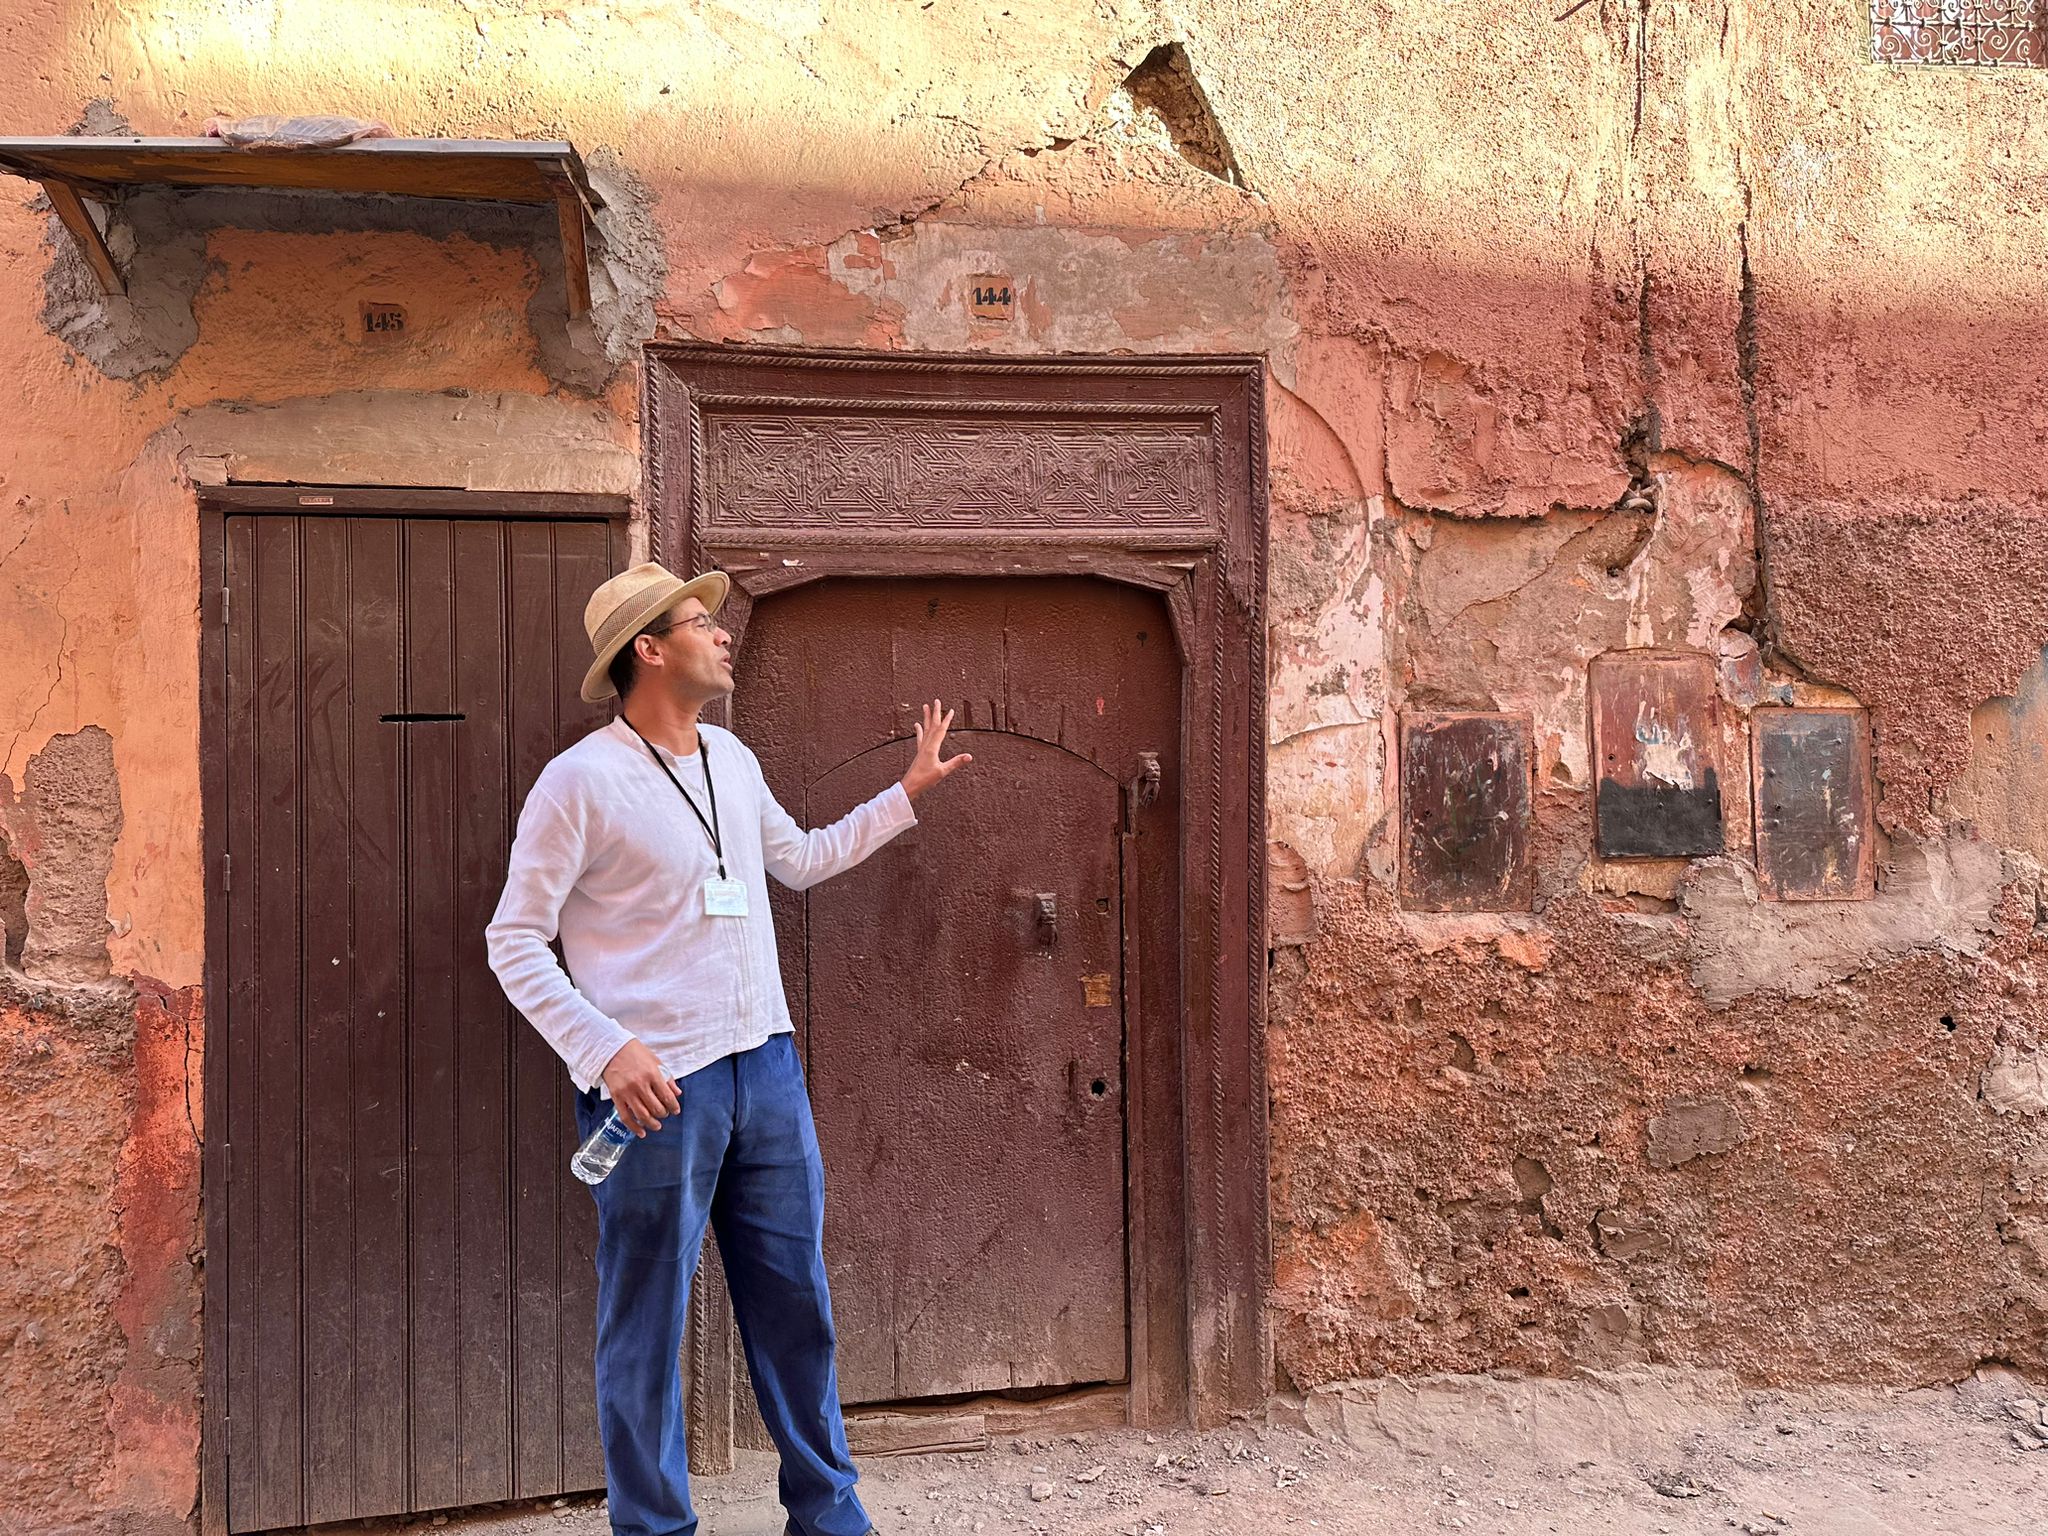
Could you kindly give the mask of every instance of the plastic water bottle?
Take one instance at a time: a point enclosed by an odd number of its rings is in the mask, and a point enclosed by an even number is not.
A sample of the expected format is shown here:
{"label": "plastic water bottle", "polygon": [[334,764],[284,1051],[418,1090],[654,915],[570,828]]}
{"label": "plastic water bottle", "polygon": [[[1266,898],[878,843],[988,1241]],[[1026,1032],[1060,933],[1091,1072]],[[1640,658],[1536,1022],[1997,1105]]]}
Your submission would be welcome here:
{"label": "plastic water bottle", "polygon": [[636,1138],[615,1110],[581,1145],[572,1158],[572,1171],[579,1180],[590,1185],[601,1184],[614,1169],[625,1151]]}

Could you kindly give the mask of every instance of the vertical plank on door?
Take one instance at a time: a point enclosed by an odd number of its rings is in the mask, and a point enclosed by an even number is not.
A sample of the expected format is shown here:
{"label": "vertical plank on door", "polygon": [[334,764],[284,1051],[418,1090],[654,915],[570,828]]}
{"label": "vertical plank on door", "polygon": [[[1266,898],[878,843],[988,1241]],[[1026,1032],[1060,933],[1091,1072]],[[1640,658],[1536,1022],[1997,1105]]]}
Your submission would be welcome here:
{"label": "vertical plank on door", "polygon": [[406,1120],[407,1044],[402,965],[408,922],[401,860],[402,736],[410,727],[382,720],[384,714],[405,710],[401,647],[402,525],[396,518],[350,518],[350,686],[347,704],[348,752],[352,790],[350,922],[352,1093],[351,1196],[355,1225],[353,1281],[353,1509],[377,1512],[408,1507],[408,1303]]}
{"label": "vertical plank on door", "polygon": [[[407,1165],[410,1188],[408,1301],[412,1334],[410,1371],[412,1508],[438,1507],[464,1503],[461,1474],[461,1258],[457,1213],[468,1194],[457,1181],[456,1129],[462,1106],[457,1091],[457,958],[465,935],[457,928],[454,742],[470,726],[463,720],[384,727],[404,734],[405,1019],[409,1044]],[[415,713],[458,713],[453,674],[455,636],[451,522],[419,519],[404,526],[404,710]]]}
{"label": "vertical plank on door", "polygon": [[[552,1491],[559,1486],[561,1467],[559,1307],[559,1113],[563,1085],[561,1064],[537,1032],[512,1013],[512,1207],[514,1496]],[[557,730],[552,529],[542,525],[514,523],[507,528],[509,605],[513,619],[508,638],[512,804],[522,805],[540,771],[556,750]]]}
{"label": "vertical plank on door", "polygon": [[241,885],[253,903],[254,943],[245,960],[256,981],[245,1026],[251,1038],[250,1137],[236,1155],[236,1174],[253,1186],[253,1221],[240,1238],[254,1282],[239,1319],[252,1338],[253,1392],[244,1394],[256,1444],[248,1506],[252,1528],[299,1524],[306,1518],[304,1500],[299,1142],[304,1109],[300,1094],[302,989],[299,711],[304,663],[300,647],[301,555],[298,527],[289,521],[259,520],[253,534],[252,664],[246,696],[254,730],[254,857]]}
{"label": "vertical plank on door", "polygon": [[510,1011],[490,967],[482,938],[503,883],[509,841],[506,646],[509,633],[505,529],[500,524],[464,520],[453,527],[453,708],[467,715],[454,737],[454,783],[461,788],[455,825],[455,1074],[460,1090],[453,1118],[460,1254],[458,1288],[460,1486],[462,1502],[498,1501],[512,1497],[511,1146],[509,1031],[527,1027]]}
{"label": "vertical plank on door", "polygon": [[[602,1487],[604,1476],[597,1424],[594,1372],[595,1327],[594,1260],[596,1241],[596,1203],[564,1173],[575,1142],[575,1125],[567,1078],[558,1060],[551,1060],[557,1134],[554,1172],[563,1192],[557,1278],[560,1306],[562,1487],[569,1489]],[[591,653],[581,617],[588,596],[612,573],[608,526],[602,524],[561,523],[555,526],[555,601],[553,617],[559,731],[555,749],[563,750],[609,718],[609,706],[584,704],[578,690]]]}
{"label": "vertical plank on door", "polygon": [[[235,1527],[255,1523],[263,1516],[259,1328],[265,1310],[257,1263],[260,1106],[257,1081],[260,966],[257,838],[261,777],[254,617],[257,613],[256,531],[253,519],[237,518],[224,522],[223,575],[230,615],[241,614],[241,623],[228,625],[224,650],[228,887],[226,960],[225,1123],[214,1129],[224,1142],[227,1248],[211,1257],[225,1275],[227,1315],[240,1323],[225,1330],[224,1438],[228,1471],[227,1518]],[[237,864],[243,873],[238,885],[231,876]],[[237,1145],[242,1166],[234,1167]]]}
{"label": "vertical plank on door", "polygon": [[[357,1238],[352,1196],[354,1073],[352,1042],[350,895],[352,883],[349,724],[351,594],[347,519],[313,517],[302,520],[304,656],[302,662],[300,796],[306,834],[302,840],[303,984],[301,1077],[296,1089],[304,1120],[300,1145],[301,1237],[303,1256],[306,1523],[343,1519],[353,1514],[355,1331],[352,1325],[354,1260]],[[284,1020],[270,1014],[265,1027],[284,1028]]]}

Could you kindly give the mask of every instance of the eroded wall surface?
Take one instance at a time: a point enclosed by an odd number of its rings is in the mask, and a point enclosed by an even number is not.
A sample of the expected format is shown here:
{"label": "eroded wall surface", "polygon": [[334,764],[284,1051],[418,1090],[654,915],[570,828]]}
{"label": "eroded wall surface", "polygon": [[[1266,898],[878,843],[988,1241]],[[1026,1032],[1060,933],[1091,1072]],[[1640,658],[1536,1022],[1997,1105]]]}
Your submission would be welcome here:
{"label": "eroded wall surface", "polygon": [[[12,91],[0,132],[196,133],[210,114],[318,110],[381,118],[405,135],[572,138],[606,193],[590,320],[568,322],[551,225],[520,212],[235,194],[130,198],[108,231],[131,296],[101,296],[31,185],[0,182],[0,1040],[9,1110],[0,1222],[18,1241],[0,1276],[0,1504],[39,1530],[172,1530],[192,1517],[197,1485],[201,954],[195,485],[234,479],[636,491],[638,346],[650,338],[1024,352],[1261,352],[1270,359],[1273,1321],[1276,1386],[1382,1372],[1656,1361],[1727,1366],[1752,1379],[1948,1380],[1984,1358],[2048,1365],[2048,1096],[2040,1052],[2048,576],[2037,405],[2048,364],[2038,207],[2048,195],[2048,75],[1867,65],[1864,8],[1847,0],[1631,6],[1045,3],[662,5],[61,0],[0,16]],[[1711,657],[1719,682],[1727,854],[1693,863],[1595,857],[1587,665],[1603,652],[1651,646]],[[1415,709],[1511,711],[1531,720],[1535,775],[1530,911],[1445,916],[1399,906],[1397,719]],[[1759,901],[1748,824],[1748,712],[1776,703],[1865,705],[1874,724],[1880,869],[1872,900],[1808,905]],[[990,275],[1015,288],[1009,319],[976,318],[969,290]],[[407,306],[402,340],[358,332],[363,300]]]}

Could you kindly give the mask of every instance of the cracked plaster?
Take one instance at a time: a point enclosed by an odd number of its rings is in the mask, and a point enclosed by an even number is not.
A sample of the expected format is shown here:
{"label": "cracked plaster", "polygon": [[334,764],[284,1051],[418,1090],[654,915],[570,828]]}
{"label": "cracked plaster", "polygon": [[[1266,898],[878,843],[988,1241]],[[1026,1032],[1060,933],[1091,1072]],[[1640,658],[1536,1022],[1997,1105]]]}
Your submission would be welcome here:
{"label": "cracked plaster", "polygon": [[[190,1216],[190,1070],[197,998],[196,548],[187,480],[297,478],[620,491],[637,486],[631,369],[599,383],[642,334],[892,348],[1266,350],[1272,363],[1271,831],[1289,845],[1271,1005],[1276,1353],[1285,1381],[1443,1369],[1568,1371],[1655,1356],[1762,1380],[1843,1374],[1908,1383],[1950,1378],[1982,1357],[2048,1362],[2039,1116],[1997,1107],[2027,1051],[2048,959],[2017,869],[1968,844],[2039,851],[2018,782],[2041,733],[2023,681],[2045,642],[2035,410],[2048,370],[2039,243],[2007,210],[2043,199],[2037,126],[2009,94],[1974,93],[1967,156],[1922,153],[1955,140],[1952,80],[1868,68],[1850,9],[1512,13],[1460,4],[1337,11],[1305,3],[1249,34],[1227,9],[1187,8],[1170,39],[1140,6],[658,12],[546,6],[283,7],[253,54],[238,6],[121,0],[108,12],[46,6],[0,36],[19,61],[21,122],[62,122],[107,88],[143,132],[190,132],[189,103],[324,104],[421,131],[571,136],[648,220],[616,235],[629,260],[600,339],[547,338],[551,237],[529,219],[432,229],[355,209],[348,230],[281,207],[193,242],[159,219],[157,330],[114,345],[115,316],[87,316],[29,198],[0,203],[0,317],[11,418],[30,423],[0,486],[21,538],[0,537],[0,654],[32,658],[0,682],[1,772],[94,725],[111,735],[124,821],[103,884],[115,914],[106,963],[138,996],[114,1008],[93,984],[12,994],[1,1042],[30,1146],[88,1123],[102,1156],[0,1179],[7,1221],[33,1233],[23,1284],[80,1276],[86,1300],[9,1342],[29,1382],[0,1431],[32,1471],[11,1506],[178,1527],[192,1503]],[[1874,708],[1886,823],[1905,837],[1869,914],[1758,909],[1729,867],[1627,866],[1591,858],[1584,663],[1615,645],[1693,646],[1719,658],[1732,730],[1756,702],[1857,698]],[[1403,704],[1526,708],[1539,723],[1539,911],[1435,918],[1392,907],[1390,723]],[[1182,41],[1251,191],[1202,173],[1118,83],[1160,42]],[[330,336],[371,277],[405,284],[431,345],[373,355]],[[1652,1114],[1680,1100],[1731,1104],[1747,1139],[1666,1169],[1646,1158]],[[1031,295],[1007,328],[980,328],[958,310],[963,278],[1006,269]],[[36,323],[61,288],[72,333],[126,374],[115,386]],[[112,1122],[86,1089],[147,1059]],[[1797,989],[1757,991],[1756,926]],[[160,1441],[127,1409],[147,1387]]]}

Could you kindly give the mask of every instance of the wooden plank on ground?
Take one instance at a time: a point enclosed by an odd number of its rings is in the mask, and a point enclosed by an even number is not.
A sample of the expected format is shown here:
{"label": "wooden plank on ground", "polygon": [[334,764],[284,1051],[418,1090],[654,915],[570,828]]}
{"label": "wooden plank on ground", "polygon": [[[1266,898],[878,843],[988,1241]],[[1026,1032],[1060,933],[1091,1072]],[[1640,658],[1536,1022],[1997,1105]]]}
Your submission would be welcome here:
{"label": "wooden plank on ground", "polygon": [[932,1414],[873,1412],[850,1415],[845,1422],[849,1446],[855,1456],[873,1457],[948,1452],[976,1452],[988,1449],[989,1439],[984,1417],[980,1412]]}

